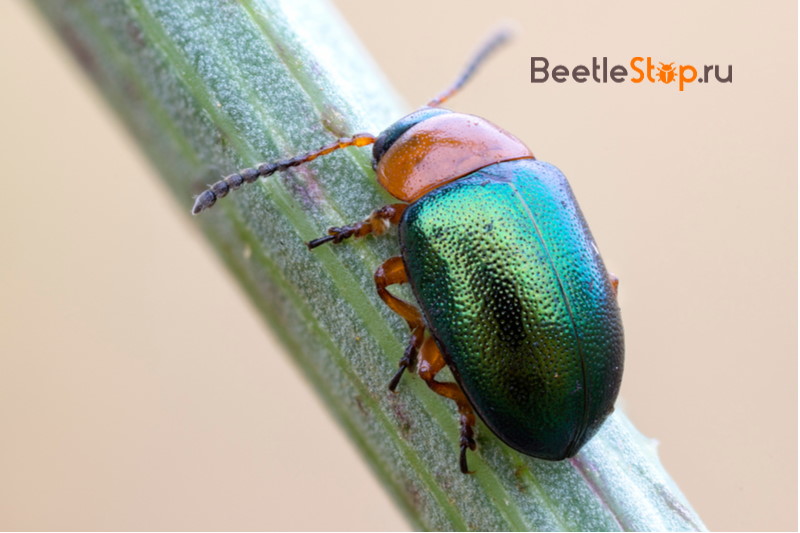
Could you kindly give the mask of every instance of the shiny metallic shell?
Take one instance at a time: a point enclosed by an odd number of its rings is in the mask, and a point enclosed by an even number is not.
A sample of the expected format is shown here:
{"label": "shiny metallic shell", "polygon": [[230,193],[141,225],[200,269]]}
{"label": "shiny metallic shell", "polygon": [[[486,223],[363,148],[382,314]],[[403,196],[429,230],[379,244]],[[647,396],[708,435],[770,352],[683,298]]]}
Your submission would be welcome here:
{"label": "shiny metallic shell", "polygon": [[614,289],[590,232],[564,175],[554,166],[531,158],[493,164],[427,194],[408,207],[399,228],[402,254],[413,290],[425,319],[452,372],[481,419],[509,446],[534,457],[557,460],[572,456],[588,441],[611,411],[619,389],[623,365],[623,331]]}

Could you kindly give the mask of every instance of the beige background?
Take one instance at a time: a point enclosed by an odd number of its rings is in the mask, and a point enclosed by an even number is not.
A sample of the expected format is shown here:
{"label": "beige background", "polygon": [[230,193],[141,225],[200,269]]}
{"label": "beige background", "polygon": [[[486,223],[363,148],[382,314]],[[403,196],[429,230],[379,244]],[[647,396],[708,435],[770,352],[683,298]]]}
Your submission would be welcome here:
{"label": "beige background", "polygon": [[[399,91],[415,106],[446,85],[490,27],[504,19],[516,22],[517,37],[450,106],[489,118],[525,140],[539,158],[556,164],[569,176],[609,267],[621,278],[621,301],[627,336],[627,367],[622,393],[624,408],[643,433],[659,440],[664,464],[711,529],[737,530],[797,528],[796,163],[796,2],[675,2],[645,9],[639,2],[392,2],[340,2],[336,3]],[[95,92],[26,6],[0,1],[2,194],[0,225],[0,529],[403,529],[407,526],[229,278],[188,217],[189,199],[177,205]],[[692,85],[680,94],[674,85],[529,84],[529,56],[540,55],[571,66],[604,55],[622,64],[637,54],[680,63],[734,65],[734,84]],[[235,328],[223,328],[207,318],[209,306]]]}

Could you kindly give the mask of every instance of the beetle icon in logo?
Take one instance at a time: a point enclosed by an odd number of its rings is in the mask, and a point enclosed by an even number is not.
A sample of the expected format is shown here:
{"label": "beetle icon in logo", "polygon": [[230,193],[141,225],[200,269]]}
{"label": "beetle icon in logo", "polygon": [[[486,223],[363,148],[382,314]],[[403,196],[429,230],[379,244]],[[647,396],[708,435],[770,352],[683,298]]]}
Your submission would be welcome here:
{"label": "beetle icon in logo", "polygon": [[662,82],[666,84],[670,83],[675,80],[676,70],[675,72],[674,62],[666,64],[659,62],[661,66],[658,69],[658,79]]}

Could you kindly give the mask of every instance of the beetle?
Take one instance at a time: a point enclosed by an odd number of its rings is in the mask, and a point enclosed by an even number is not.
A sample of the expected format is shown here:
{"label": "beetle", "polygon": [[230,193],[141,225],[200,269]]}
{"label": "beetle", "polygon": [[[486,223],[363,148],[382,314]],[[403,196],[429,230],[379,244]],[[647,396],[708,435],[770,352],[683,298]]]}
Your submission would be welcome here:
{"label": "beetle", "polygon": [[[308,248],[383,233],[391,226],[398,226],[400,254],[381,263],[374,276],[377,292],[386,305],[406,321],[411,333],[398,370],[388,385],[393,392],[405,371],[416,372],[433,391],[456,402],[460,426],[459,469],[468,474],[467,450],[476,450],[474,427],[478,416],[503,442],[522,453],[551,461],[572,457],[594,435],[612,410],[619,390],[623,366],[623,330],[616,296],[618,280],[607,272],[593,238],[564,175],[552,165],[537,160],[519,139],[483,118],[444,109],[439,106],[463,86],[483,60],[507,38],[503,31],[487,43],[475,56],[455,83],[425,106],[398,120],[376,137],[366,133],[343,138],[313,152],[233,173],[197,196],[192,213],[200,213],[240,186],[346,147],[373,146],[373,166],[379,183],[400,202],[377,208],[364,221],[329,229],[326,236],[307,242]],[[409,282],[418,306],[394,296],[387,287]],[[447,365],[456,382],[440,382],[435,377]]]}
{"label": "beetle", "polygon": [[658,77],[661,82],[665,83],[670,83],[674,81],[676,72],[674,66],[674,62],[666,64],[659,62],[661,66],[658,69]]}

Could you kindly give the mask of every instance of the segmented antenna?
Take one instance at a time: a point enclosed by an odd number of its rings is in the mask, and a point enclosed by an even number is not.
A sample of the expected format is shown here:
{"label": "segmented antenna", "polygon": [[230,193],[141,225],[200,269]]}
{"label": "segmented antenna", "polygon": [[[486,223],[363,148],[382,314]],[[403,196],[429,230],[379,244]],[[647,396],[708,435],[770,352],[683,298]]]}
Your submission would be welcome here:
{"label": "segmented antenna", "polygon": [[456,93],[473,75],[479,66],[500,46],[510,39],[511,35],[511,31],[507,28],[503,28],[493,35],[478,51],[473,57],[471,61],[463,71],[460,76],[451,86],[426,104],[429,107],[438,107]]}
{"label": "segmented antenna", "polygon": [[278,171],[282,171],[311,161],[319,157],[340,149],[352,146],[360,147],[369,145],[375,142],[376,138],[372,135],[367,133],[360,133],[348,138],[341,138],[334,142],[319,149],[291,158],[271,163],[263,163],[257,167],[244,169],[223,178],[212,185],[205,191],[197,196],[191,214],[196,215],[213,206],[219,198],[223,198],[232,190],[236,190],[244,184],[253,182],[262,177],[266,177]]}

